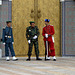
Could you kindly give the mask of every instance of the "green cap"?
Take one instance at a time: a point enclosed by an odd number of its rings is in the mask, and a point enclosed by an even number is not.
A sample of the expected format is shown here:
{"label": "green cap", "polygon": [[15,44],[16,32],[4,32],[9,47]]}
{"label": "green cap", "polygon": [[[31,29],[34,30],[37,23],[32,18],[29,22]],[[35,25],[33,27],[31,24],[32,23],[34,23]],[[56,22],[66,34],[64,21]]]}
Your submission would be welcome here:
{"label": "green cap", "polygon": [[28,22],[31,24],[32,23],[36,23],[33,21]]}
{"label": "green cap", "polygon": [[6,23],[11,23],[13,21],[6,21]]}

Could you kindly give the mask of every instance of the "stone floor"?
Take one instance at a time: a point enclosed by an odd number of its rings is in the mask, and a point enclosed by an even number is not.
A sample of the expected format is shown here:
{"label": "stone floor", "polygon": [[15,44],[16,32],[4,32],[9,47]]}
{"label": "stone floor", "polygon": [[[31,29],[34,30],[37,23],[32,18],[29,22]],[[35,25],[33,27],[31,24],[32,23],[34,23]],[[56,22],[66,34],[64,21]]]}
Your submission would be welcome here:
{"label": "stone floor", "polygon": [[57,61],[49,60],[51,61],[46,61],[45,62],[43,57],[42,59],[44,60],[41,61],[36,61],[34,57],[33,57],[31,61],[26,61],[26,57],[19,57],[18,59],[20,60],[16,61],[12,61],[12,59],[9,61],[5,61],[5,58],[0,59],[0,75],[75,75],[75,57],[57,57]]}

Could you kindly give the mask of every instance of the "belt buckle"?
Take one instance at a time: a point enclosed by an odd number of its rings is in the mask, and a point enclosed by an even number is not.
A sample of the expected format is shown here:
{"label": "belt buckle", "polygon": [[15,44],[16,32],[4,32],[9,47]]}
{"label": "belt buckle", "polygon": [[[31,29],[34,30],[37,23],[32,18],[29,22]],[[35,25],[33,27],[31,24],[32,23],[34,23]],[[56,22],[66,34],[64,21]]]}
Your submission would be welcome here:
{"label": "belt buckle", "polygon": [[8,36],[8,38],[11,38],[11,36]]}

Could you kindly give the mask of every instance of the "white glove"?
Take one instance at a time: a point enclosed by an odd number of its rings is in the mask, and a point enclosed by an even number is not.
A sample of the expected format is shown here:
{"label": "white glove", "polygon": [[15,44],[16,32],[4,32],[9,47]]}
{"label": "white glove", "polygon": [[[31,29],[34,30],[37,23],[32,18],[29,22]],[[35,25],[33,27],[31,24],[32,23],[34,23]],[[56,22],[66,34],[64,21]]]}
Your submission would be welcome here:
{"label": "white glove", "polygon": [[37,39],[37,38],[36,34],[33,38],[33,39]]}
{"label": "white glove", "polygon": [[2,44],[5,45],[5,43]]}
{"label": "white glove", "polygon": [[48,34],[45,34],[45,37],[48,38]]}
{"label": "white glove", "polygon": [[53,42],[55,42],[54,39],[53,35],[52,38]]}
{"label": "white glove", "polygon": [[14,44],[14,42],[11,43]]}
{"label": "white glove", "polygon": [[29,39],[28,41],[29,45],[31,42]]}

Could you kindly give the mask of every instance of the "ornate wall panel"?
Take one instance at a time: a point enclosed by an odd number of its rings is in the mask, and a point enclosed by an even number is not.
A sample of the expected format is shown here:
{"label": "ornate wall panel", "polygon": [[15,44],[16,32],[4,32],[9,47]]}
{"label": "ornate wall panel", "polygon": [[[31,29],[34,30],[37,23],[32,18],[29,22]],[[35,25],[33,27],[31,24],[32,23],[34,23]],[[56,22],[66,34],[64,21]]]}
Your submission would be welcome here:
{"label": "ornate wall panel", "polygon": [[35,20],[30,17],[31,12],[32,8],[34,11],[34,0],[12,0],[12,19],[13,25],[12,23],[13,27],[14,40],[15,42],[14,47],[16,54],[16,55],[20,56],[24,56],[27,55],[28,49],[28,42],[27,42],[25,34],[26,34],[26,27],[30,26],[29,25],[29,21],[33,20]]}
{"label": "ornate wall panel", "polygon": [[[55,43],[56,55],[60,55],[60,4],[59,0],[12,0],[12,23],[13,21],[12,25],[13,27],[14,41],[15,41],[14,48],[17,56],[23,56],[27,55],[28,49],[28,43],[26,39],[25,32],[26,34],[26,27],[30,26],[29,25],[29,21],[33,20],[35,21],[37,26],[38,26],[40,31],[39,42],[39,47],[41,57],[43,55],[44,55],[45,50],[44,48],[44,44],[42,34],[42,29],[45,25],[44,24],[44,20],[45,18],[49,18],[51,20],[50,24],[53,25],[54,25],[55,30],[56,34],[54,35],[55,39]],[[33,49],[33,55],[35,54]],[[31,13],[32,10],[32,15]]]}
{"label": "ornate wall panel", "polygon": [[[53,25],[54,25],[55,31],[55,36],[54,34],[55,41],[55,45],[56,55],[59,56],[60,54],[60,4],[59,0],[38,0],[38,10],[42,11],[41,12],[41,18],[38,19],[38,26],[40,30],[40,34],[41,34],[42,34],[42,28],[45,26],[44,21],[45,17],[46,18],[50,19],[50,24]],[[40,47],[39,45],[40,49],[42,55],[44,51],[44,47],[43,40],[42,39],[43,39],[42,35],[39,35],[41,36],[38,38],[42,38],[41,39],[39,39],[39,43]]]}

